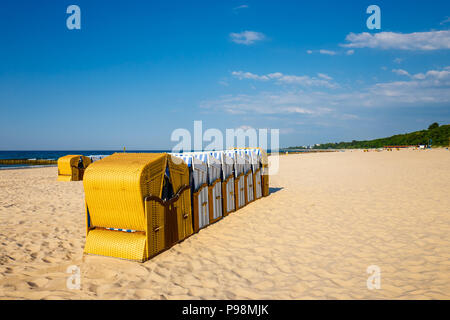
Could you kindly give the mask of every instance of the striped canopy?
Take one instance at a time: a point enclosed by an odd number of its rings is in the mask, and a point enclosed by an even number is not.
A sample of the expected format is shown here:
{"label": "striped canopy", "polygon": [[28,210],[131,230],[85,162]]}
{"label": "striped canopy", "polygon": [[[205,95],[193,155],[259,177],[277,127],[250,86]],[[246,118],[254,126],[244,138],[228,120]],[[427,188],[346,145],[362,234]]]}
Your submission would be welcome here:
{"label": "striped canopy", "polygon": [[90,158],[92,162],[94,162],[102,159],[109,156],[110,155],[89,155],[88,157]]}
{"label": "striped canopy", "polygon": [[213,157],[219,161],[222,167],[223,176],[225,179],[229,177],[233,172],[234,164],[234,159],[230,157],[223,151],[211,151],[210,153]]}
{"label": "striped canopy", "polygon": [[188,167],[192,167],[193,170],[204,171],[202,172],[207,172],[207,166],[206,162],[201,160],[202,157],[197,157],[190,153],[170,153],[170,154],[183,160],[188,166]]}
{"label": "striped canopy", "polygon": [[205,163],[209,166],[214,166],[212,167],[220,168],[221,166],[221,161],[214,156],[212,151],[204,151],[202,152],[194,152],[184,153],[191,155]]}

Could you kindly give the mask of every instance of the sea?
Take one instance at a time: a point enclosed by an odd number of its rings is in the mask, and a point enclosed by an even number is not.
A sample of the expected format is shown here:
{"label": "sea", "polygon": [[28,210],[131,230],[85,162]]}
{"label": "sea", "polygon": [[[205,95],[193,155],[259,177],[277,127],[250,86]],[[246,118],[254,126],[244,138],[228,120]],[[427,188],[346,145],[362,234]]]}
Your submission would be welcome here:
{"label": "sea", "polygon": [[[125,150],[63,150],[51,151],[45,150],[47,151],[0,151],[0,159],[10,159],[33,160],[56,160],[61,157],[67,155],[72,154],[88,156],[101,155],[110,155],[117,152],[122,152]],[[35,165],[21,164],[10,165],[6,165],[0,164],[0,169],[7,169],[29,167],[36,167]],[[170,152],[170,150],[126,150],[126,152],[141,153],[151,153]]]}
{"label": "sea", "polygon": [[[72,154],[88,156],[103,155],[110,155],[117,152],[124,152],[124,150],[52,150],[47,150],[41,151],[43,150],[35,150],[31,151],[0,151],[0,159],[10,159],[33,160],[56,160],[61,157],[67,155]],[[9,165],[0,164],[0,169],[7,169],[27,167],[36,167],[36,165],[23,164],[19,164]],[[173,152],[170,150],[126,150],[126,152],[135,153],[154,153]],[[284,150],[280,150],[280,152],[284,153]],[[270,153],[270,150],[267,151]]]}

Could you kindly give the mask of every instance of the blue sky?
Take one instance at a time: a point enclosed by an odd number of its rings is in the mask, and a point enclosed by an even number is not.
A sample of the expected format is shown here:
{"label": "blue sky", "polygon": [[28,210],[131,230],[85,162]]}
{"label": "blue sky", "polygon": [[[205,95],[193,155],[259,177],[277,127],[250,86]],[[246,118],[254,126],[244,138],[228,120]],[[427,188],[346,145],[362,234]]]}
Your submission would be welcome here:
{"label": "blue sky", "polygon": [[[0,2],[0,150],[86,149],[167,149],[174,146],[169,137],[175,128],[193,129],[193,120],[203,120],[203,129],[216,128],[220,129],[246,127],[280,129],[280,146],[286,146],[376,138],[425,128],[434,121],[444,124],[450,123],[450,1],[234,1],[122,1],[74,0],[35,1],[5,0]],[[376,3],[381,9],[381,30],[368,30],[366,7]],[[81,8],[81,30],[68,30],[66,8],[73,3]]]}

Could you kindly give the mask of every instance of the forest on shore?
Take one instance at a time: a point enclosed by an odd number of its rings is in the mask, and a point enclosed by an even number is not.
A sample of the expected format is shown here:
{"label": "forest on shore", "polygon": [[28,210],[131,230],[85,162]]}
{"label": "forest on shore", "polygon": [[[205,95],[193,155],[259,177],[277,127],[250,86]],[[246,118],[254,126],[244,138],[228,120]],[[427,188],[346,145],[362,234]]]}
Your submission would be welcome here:
{"label": "forest on shore", "polygon": [[[385,146],[408,146],[427,145],[443,147],[449,146],[450,142],[450,125],[440,125],[437,123],[433,123],[426,130],[422,130],[409,133],[394,135],[390,137],[368,140],[345,142],[327,143],[313,146],[312,149],[346,149],[369,148],[381,148]],[[301,149],[304,147],[291,147],[287,149]]]}

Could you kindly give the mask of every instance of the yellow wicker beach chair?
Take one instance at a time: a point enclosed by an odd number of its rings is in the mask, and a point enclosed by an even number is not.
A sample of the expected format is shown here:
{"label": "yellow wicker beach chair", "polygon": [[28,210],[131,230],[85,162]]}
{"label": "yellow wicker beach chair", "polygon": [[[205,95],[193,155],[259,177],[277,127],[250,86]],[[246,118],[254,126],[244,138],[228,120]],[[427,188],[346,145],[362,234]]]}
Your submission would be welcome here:
{"label": "yellow wicker beach chair", "polygon": [[183,163],[174,163],[171,156],[167,154],[117,153],[95,162],[85,172],[84,184],[86,204],[87,236],[84,253],[94,254],[140,261],[144,261],[177,243],[192,234],[192,219],[190,198],[189,175],[187,166]]}
{"label": "yellow wicker beach chair", "polygon": [[67,155],[58,159],[57,163],[58,165],[58,176],[57,181],[78,181],[83,180],[84,171],[91,163],[91,158],[80,155]]}
{"label": "yellow wicker beach chair", "polygon": [[184,239],[189,236],[193,233],[193,228],[191,206],[191,198],[189,180],[189,170],[187,165],[177,160],[174,156],[169,155],[168,161],[171,179],[174,190],[180,190],[178,193],[181,191],[180,196],[180,200],[176,204],[178,207],[177,214],[178,236],[180,240]]}

